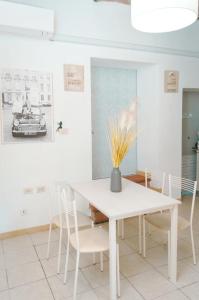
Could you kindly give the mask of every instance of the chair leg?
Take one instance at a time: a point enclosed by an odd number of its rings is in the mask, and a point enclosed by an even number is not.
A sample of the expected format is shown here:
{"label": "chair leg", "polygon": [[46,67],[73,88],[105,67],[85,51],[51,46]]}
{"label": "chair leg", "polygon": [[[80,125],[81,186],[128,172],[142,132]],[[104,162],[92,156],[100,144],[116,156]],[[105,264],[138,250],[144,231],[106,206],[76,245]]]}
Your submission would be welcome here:
{"label": "chair leg", "polygon": [[100,252],[100,269],[102,273],[104,269],[103,266],[103,252]]}
{"label": "chair leg", "polygon": [[171,262],[170,264],[171,260],[170,257],[171,259],[171,234],[169,230],[168,232],[168,278],[170,278]]}
{"label": "chair leg", "polygon": [[194,240],[193,229],[191,225],[190,228],[191,236],[192,250],[193,256],[193,260],[194,266],[196,263],[196,259],[195,248],[195,244]]}
{"label": "chair leg", "polygon": [[58,256],[57,271],[58,275],[60,273],[60,269],[61,257],[61,253],[62,241],[62,237],[63,229],[61,226],[60,231],[59,243]]}
{"label": "chair leg", "polygon": [[139,229],[139,254],[142,254],[142,216],[139,215],[139,225],[138,223]]}
{"label": "chair leg", "polygon": [[65,265],[64,276],[64,284],[65,284],[67,280],[68,266],[69,255],[70,247],[70,243],[69,238],[68,236],[67,242],[66,257]]}
{"label": "chair leg", "polygon": [[143,229],[143,256],[146,257],[146,227],[145,216],[142,217]]}
{"label": "chair leg", "polygon": [[97,264],[96,263],[96,254],[94,252],[92,255],[93,261],[93,265]]}
{"label": "chair leg", "polygon": [[123,241],[125,239],[124,228],[124,219],[122,219],[121,222],[121,232],[122,230],[121,237]]}
{"label": "chair leg", "polygon": [[120,221],[118,219],[117,224],[117,233],[119,237],[120,235]]}
{"label": "chair leg", "polygon": [[73,300],[76,300],[77,288],[78,276],[79,262],[79,258],[80,254],[77,250],[76,263],[75,274],[74,287],[73,296]]}
{"label": "chair leg", "polygon": [[52,230],[52,223],[50,223],[49,228],[48,240],[47,251],[47,259],[49,259],[50,249],[51,234]]}
{"label": "chair leg", "polygon": [[149,222],[148,225],[148,234],[151,235],[151,226]]}
{"label": "chair leg", "polygon": [[[97,264],[96,263],[96,254],[94,252],[92,255],[93,261],[93,265]],[[92,221],[91,223],[91,227],[94,228],[94,222]]]}
{"label": "chair leg", "polygon": [[120,270],[119,265],[119,246],[117,243],[117,259],[116,257],[117,261],[116,262],[117,266],[116,264],[117,270],[117,294],[119,298],[120,296],[120,273],[119,268]]}

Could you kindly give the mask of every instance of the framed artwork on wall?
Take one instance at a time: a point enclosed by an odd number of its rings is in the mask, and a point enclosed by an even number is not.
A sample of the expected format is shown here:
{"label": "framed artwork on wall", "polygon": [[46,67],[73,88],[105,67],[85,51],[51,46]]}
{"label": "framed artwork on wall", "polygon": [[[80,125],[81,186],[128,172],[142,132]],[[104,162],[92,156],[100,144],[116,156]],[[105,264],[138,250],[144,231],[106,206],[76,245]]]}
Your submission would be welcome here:
{"label": "framed artwork on wall", "polygon": [[164,72],[164,76],[165,88],[164,87],[165,93],[176,93],[178,92],[179,80],[179,72],[177,71],[172,71],[172,70],[170,71],[168,70]]}
{"label": "framed artwork on wall", "polygon": [[2,69],[1,72],[0,84],[1,94],[1,119],[2,137],[1,139],[3,144],[12,143],[48,142],[53,141],[53,104],[52,81],[52,73],[20,69]]}
{"label": "framed artwork on wall", "polygon": [[83,65],[79,65],[65,64],[64,67],[64,89],[65,91],[82,92],[84,91],[84,67]]}

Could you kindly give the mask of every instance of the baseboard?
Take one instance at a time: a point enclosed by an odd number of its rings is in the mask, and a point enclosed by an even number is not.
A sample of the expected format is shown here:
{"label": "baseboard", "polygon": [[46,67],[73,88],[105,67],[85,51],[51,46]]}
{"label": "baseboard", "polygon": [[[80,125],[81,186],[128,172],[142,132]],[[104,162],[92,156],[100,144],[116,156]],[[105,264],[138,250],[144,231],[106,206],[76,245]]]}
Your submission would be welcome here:
{"label": "baseboard", "polygon": [[[22,229],[20,229],[13,231],[2,233],[0,233],[0,240],[9,238],[13,238],[19,236],[27,234],[31,234],[39,232],[46,231],[49,229],[49,224],[46,224],[44,225],[33,227]],[[53,224],[53,228],[56,228],[55,224],[54,226]]]}

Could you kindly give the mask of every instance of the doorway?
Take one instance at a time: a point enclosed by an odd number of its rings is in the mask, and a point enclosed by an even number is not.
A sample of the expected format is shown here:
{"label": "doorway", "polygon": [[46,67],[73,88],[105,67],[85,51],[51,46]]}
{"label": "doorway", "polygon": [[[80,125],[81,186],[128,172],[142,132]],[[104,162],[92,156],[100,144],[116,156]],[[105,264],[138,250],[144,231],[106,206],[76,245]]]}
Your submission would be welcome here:
{"label": "doorway", "polygon": [[[93,179],[105,178],[109,177],[112,169],[112,165],[109,147],[107,137],[107,126],[109,117],[115,115],[130,104],[137,94],[137,71],[134,69],[120,66],[109,65],[105,64],[100,65],[98,62],[98,65],[92,65],[91,71],[92,113],[92,175]],[[123,161],[120,168],[123,175],[133,174],[137,168],[137,146],[135,143]]]}
{"label": "doorway", "polygon": [[199,89],[184,89],[183,92],[182,118],[182,177],[187,178],[192,180],[196,180],[197,176],[197,160],[196,145],[198,141],[199,137]]}

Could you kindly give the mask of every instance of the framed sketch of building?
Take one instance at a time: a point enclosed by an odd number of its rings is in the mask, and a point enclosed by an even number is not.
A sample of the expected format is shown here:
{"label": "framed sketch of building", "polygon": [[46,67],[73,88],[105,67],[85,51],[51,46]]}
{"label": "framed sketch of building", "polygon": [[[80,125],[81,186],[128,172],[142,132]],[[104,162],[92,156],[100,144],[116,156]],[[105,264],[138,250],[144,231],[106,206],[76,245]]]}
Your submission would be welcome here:
{"label": "framed sketch of building", "polygon": [[2,69],[0,73],[1,106],[2,124],[1,123],[2,133],[2,143],[17,143],[40,142],[51,142],[53,139],[53,104],[52,81],[52,77],[51,73],[19,69]]}

